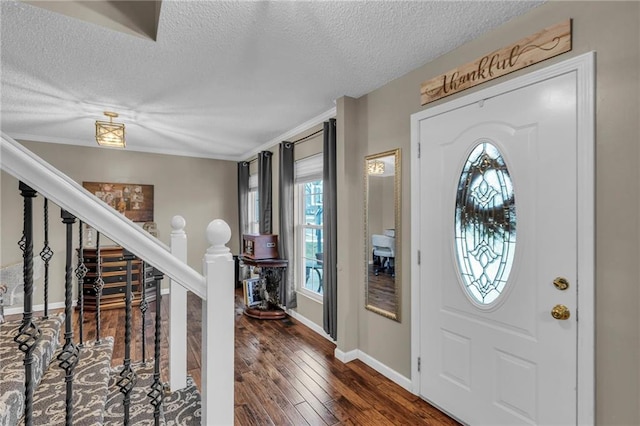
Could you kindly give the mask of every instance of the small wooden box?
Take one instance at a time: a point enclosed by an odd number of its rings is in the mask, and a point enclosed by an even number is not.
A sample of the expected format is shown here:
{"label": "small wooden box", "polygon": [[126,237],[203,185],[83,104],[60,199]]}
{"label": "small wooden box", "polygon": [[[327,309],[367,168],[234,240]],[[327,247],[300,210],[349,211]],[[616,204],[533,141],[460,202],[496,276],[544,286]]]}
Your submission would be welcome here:
{"label": "small wooden box", "polygon": [[243,234],[243,240],[242,255],[251,259],[275,259],[279,257],[277,235],[271,234]]}

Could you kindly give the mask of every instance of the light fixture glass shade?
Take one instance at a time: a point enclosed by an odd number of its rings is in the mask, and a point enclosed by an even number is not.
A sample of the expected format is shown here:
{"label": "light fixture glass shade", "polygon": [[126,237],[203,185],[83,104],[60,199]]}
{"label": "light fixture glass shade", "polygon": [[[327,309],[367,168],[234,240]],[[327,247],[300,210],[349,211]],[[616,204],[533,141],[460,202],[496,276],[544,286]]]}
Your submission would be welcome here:
{"label": "light fixture glass shade", "polygon": [[379,175],[384,174],[385,170],[385,166],[384,162],[377,160],[370,160],[368,163],[368,174],[373,175]]}
{"label": "light fixture glass shade", "polygon": [[96,121],[96,140],[99,145],[109,147],[126,148],[125,133],[125,125],[121,123],[113,123],[112,118],[119,116],[115,113],[105,112],[105,115],[110,116],[110,122],[100,121]]}

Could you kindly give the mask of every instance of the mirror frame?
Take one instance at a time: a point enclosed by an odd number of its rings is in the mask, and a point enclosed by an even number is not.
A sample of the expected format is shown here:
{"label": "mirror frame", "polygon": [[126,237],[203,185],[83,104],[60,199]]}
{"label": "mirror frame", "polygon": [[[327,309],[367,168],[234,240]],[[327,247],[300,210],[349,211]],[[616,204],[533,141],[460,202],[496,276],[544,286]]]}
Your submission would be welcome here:
{"label": "mirror frame", "polygon": [[[400,322],[401,284],[401,240],[402,232],[400,212],[401,210],[401,152],[400,147],[392,150],[365,156],[364,163],[364,268],[365,308],[371,311],[390,319]],[[389,156],[394,156],[395,163],[394,180],[394,200],[395,204],[394,209],[395,235],[395,276],[394,280],[395,294],[394,302],[395,310],[391,311],[385,310],[373,305],[369,301],[369,259],[371,248],[369,233],[369,184],[368,161],[378,159]]]}

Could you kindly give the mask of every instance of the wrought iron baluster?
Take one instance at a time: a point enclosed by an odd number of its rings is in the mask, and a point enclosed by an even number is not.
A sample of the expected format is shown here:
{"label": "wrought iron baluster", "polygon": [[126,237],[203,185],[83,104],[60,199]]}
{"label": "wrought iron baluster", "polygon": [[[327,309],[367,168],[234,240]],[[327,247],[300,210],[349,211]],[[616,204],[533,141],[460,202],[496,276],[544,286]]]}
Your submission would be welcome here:
{"label": "wrought iron baluster", "polygon": [[146,297],[146,274],[145,276],[146,263],[142,261],[141,266],[141,296],[140,308],[142,316],[142,361],[146,363],[146,312],[148,308],[148,303]]}
{"label": "wrought iron baluster", "polygon": [[164,393],[164,388],[160,380],[160,361],[161,351],[160,347],[161,329],[161,282],[163,278],[163,273],[157,269],[153,267],[153,273],[155,281],[155,310],[156,308],[155,323],[154,352],[154,381],[148,394],[151,399],[151,403],[154,407],[154,422],[155,426],[159,426],[160,422],[160,408],[162,404]]}
{"label": "wrought iron baluster", "polygon": [[44,313],[43,318],[48,318],[48,307],[49,285],[49,263],[54,253],[49,245],[49,218],[48,199],[44,198],[44,245],[42,250],[39,255],[44,262]]}
{"label": "wrought iron baluster", "polygon": [[84,314],[84,279],[88,270],[84,262],[83,222],[79,220],[79,233],[78,256],[77,267],[75,272],[78,282],[78,295],[79,317],[79,344],[82,348],[83,344],[84,334],[83,330]]}
{"label": "wrought iron baluster", "polygon": [[94,281],[93,287],[95,294],[95,299],[96,307],[95,305],[96,331],[96,342],[100,344],[101,318],[101,297],[104,285],[104,282],[102,278],[101,253],[100,252],[100,232],[96,232],[96,277]]}
{"label": "wrought iron baluster", "polygon": [[127,264],[127,275],[125,301],[125,345],[124,366],[117,384],[124,396],[123,404],[124,412],[124,425],[127,426],[130,424],[130,394],[137,381],[136,375],[131,366],[130,345],[131,347],[131,324],[132,302],[132,262],[136,257],[129,251],[123,248],[123,256]]}
{"label": "wrought iron baluster", "polygon": [[58,356],[59,365],[65,372],[66,394],[66,425],[71,426],[73,423],[73,386],[74,370],[79,358],[79,348],[73,343],[72,308],[72,237],[73,225],[76,220],[75,216],[65,210],[61,210],[61,215],[62,221],[66,226],[65,287],[65,342],[62,351]]}
{"label": "wrought iron baluster", "polygon": [[18,244],[23,252],[24,303],[24,311],[22,323],[14,340],[19,345],[19,349],[24,353],[25,379],[25,405],[24,422],[26,426],[31,426],[33,422],[33,393],[34,389],[33,376],[33,350],[37,341],[42,338],[42,332],[33,321],[33,208],[33,198],[37,196],[37,192],[21,181],[18,186],[24,201],[23,215],[23,236]]}

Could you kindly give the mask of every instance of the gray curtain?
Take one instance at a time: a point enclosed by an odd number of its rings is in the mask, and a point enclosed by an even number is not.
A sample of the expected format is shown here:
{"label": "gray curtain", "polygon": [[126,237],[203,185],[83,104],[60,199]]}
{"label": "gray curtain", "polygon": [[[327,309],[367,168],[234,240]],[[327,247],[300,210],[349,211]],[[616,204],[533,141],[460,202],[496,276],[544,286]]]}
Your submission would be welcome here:
{"label": "gray curtain", "polygon": [[237,184],[238,190],[238,210],[239,236],[239,242],[240,252],[242,249],[242,235],[248,233],[248,203],[249,181],[249,162],[244,161],[238,163],[238,174],[237,178],[238,180]]}
{"label": "gray curtain", "polygon": [[295,291],[293,258],[294,250],[294,144],[290,142],[282,142],[279,147],[280,160],[279,171],[279,192],[280,196],[279,225],[279,253],[280,257],[289,261],[289,266],[283,275],[280,287],[280,300],[282,304],[288,308],[293,308],[297,307],[297,296]]}
{"label": "gray curtain", "polygon": [[324,312],[323,319],[324,329],[335,341],[337,336],[337,210],[336,173],[336,119],[332,119],[324,123],[323,176],[323,218],[324,240],[323,258],[324,262],[323,274],[323,308]]}
{"label": "gray curtain", "polygon": [[259,234],[272,234],[272,153],[269,151],[263,151],[258,154],[258,181],[259,213]]}

